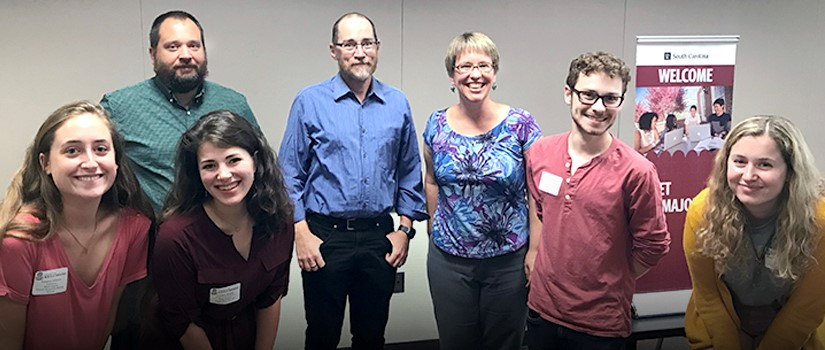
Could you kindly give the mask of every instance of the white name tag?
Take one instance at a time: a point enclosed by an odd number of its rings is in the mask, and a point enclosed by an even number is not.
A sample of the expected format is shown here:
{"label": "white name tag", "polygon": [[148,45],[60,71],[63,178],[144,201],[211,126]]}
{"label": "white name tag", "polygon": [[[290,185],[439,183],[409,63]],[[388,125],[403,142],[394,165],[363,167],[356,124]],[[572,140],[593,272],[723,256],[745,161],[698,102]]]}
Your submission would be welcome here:
{"label": "white name tag", "polygon": [[31,292],[33,296],[58,294],[66,291],[68,282],[68,268],[65,267],[55,269],[38,271],[35,273]]}
{"label": "white name tag", "polygon": [[241,292],[241,284],[239,281],[238,283],[224,287],[216,288],[211,288],[210,291],[209,302],[213,304],[221,305],[225,305],[233,303],[240,300]]}
{"label": "white name tag", "polygon": [[554,174],[542,171],[540,181],[538,186],[539,190],[545,192],[554,196],[558,195],[562,181],[562,178]]}

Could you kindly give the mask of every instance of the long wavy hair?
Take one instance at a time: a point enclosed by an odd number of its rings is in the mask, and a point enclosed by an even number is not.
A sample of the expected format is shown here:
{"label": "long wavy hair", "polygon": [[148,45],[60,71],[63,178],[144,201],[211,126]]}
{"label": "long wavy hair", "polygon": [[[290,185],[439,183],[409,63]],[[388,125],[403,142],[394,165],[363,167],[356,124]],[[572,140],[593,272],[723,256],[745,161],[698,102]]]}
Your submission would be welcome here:
{"label": "long wavy hair", "polygon": [[799,129],[786,118],[778,116],[754,116],[739,123],[731,130],[724,144],[715,157],[714,166],[708,181],[709,192],[704,217],[704,226],[699,228],[696,236],[697,252],[714,260],[716,272],[721,275],[746,256],[747,244],[744,229],[746,218],[745,209],[728,184],[727,175],[729,158],[732,146],[744,137],[767,135],[774,140],[787,166],[786,181],[777,201],[778,215],[776,223],[776,232],[770,252],[772,262],[768,267],[776,277],[793,281],[799,278],[813,258],[812,252],[819,241],[816,213],[817,204],[822,196],[822,183],[812,155]]}
{"label": "long wavy hair", "polygon": [[[77,101],[63,106],[54,111],[41,125],[32,143],[27,150],[23,164],[13,178],[0,207],[0,239],[7,234],[23,239],[36,240],[44,240],[54,233],[56,226],[61,225],[63,209],[62,197],[51,176],[44,171],[40,163],[40,154],[48,157],[57,131],[65,122],[74,117],[85,114],[91,114],[101,119],[108,129],[112,140],[116,163],[118,168],[115,180],[111,188],[103,194],[100,204],[102,210],[113,211],[122,208],[133,208],[153,220],[154,216],[151,206],[142,191],[128,161],[123,156],[123,139],[115,129],[105,110],[98,105],[87,101]],[[38,219],[35,223],[22,217],[18,214],[29,214]]]}
{"label": "long wavy hair", "polygon": [[211,198],[200,178],[197,155],[199,147],[206,142],[222,148],[239,147],[245,150],[253,157],[255,164],[254,182],[245,198],[246,208],[254,222],[256,234],[265,236],[282,231],[292,224],[292,205],[285,188],[282,175],[274,153],[262,132],[242,117],[228,110],[217,110],[204,115],[188,130],[183,134],[178,144],[175,168],[176,175],[173,189],[167,197],[163,212],[164,220],[175,214],[185,213],[200,206]]}

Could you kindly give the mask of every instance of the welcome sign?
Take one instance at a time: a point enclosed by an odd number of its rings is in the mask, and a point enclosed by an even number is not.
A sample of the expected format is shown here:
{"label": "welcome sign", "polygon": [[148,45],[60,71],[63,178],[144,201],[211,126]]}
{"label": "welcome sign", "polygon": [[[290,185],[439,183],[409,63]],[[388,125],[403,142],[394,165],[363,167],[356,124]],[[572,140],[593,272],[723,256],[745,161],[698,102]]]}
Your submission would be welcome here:
{"label": "welcome sign", "polygon": [[657,266],[637,281],[637,292],[634,296],[634,303],[640,316],[674,313],[684,313],[690,293],[691,284],[682,246],[682,238],[686,212],[693,197],[705,187],[716,151],[724,143],[725,127],[729,128],[733,104],[733,86],[736,49],[739,36],[637,36],[635,122],[635,134],[658,135],[658,144],[644,155],[656,165],[660,180],[664,210],[672,241],[670,251]]}

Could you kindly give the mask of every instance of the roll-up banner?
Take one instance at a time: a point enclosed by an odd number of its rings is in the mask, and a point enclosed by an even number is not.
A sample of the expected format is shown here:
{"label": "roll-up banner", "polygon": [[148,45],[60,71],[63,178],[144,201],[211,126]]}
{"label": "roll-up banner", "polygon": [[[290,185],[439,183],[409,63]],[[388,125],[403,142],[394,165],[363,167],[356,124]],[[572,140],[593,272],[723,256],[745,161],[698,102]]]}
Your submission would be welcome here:
{"label": "roll-up banner", "polygon": [[705,187],[716,150],[721,147],[732,124],[734,68],[739,35],[718,35],[714,36],[637,36],[636,69],[636,92],[634,122],[634,147],[656,165],[661,185],[663,205],[672,242],[669,253],[650,271],[637,281],[634,306],[639,317],[684,312],[690,295],[691,283],[682,246],[682,238],[686,212],[692,198]]}

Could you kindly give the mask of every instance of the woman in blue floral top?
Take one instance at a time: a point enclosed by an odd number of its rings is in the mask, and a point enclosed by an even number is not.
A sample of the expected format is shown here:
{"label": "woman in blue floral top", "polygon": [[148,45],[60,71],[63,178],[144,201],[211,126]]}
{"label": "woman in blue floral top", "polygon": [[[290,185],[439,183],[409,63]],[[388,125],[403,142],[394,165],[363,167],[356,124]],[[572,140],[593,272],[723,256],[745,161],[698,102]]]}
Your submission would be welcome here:
{"label": "woman in blue floral top", "polygon": [[495,87],[499,58],[496,46],[485,34],[470,31],[455,37],[450,43],[445,63],[453,90],[459,97],[459,103],[431,114],[424,132],[425,150],[427,208],[431,218],[429,232],[432,239],[428,256],[428,275],[441,349],[519,349],[525,327],[527,286],[530,269],[535,258],[535,244],[529,244],[531,220],[539,223],[532,206],[528,209],[528,196],[525,180],[525,154],[528,148],[540,135],[539,126],[527,111],[493,101],[489,94]]}

